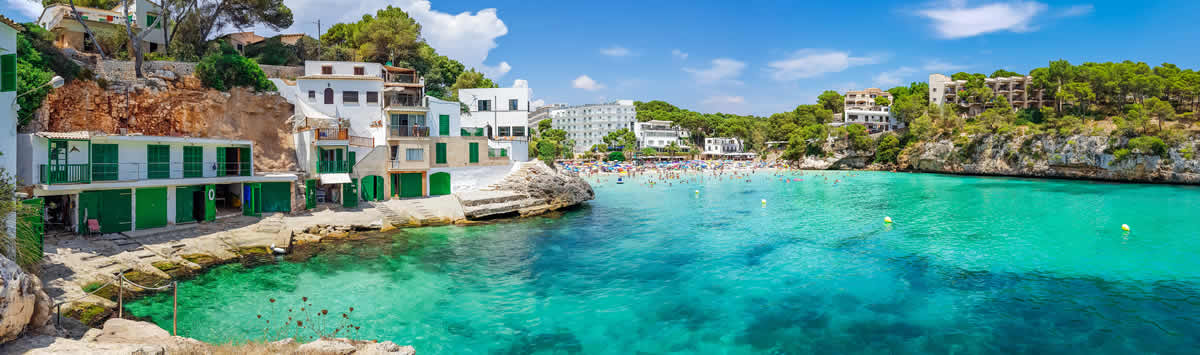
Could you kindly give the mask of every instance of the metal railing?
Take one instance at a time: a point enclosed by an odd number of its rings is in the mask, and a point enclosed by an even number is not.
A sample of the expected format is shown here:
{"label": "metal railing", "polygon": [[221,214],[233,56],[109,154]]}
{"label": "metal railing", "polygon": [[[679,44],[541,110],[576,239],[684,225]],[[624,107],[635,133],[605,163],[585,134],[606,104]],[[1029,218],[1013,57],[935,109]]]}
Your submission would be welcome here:
{"label": "metal railing", "polygon": [[423,107],[424,105],[423,101],[420,97],[405,95],[385,95],[385,106],[393,106],[416,107]]}
{"label": "metal railing", "polygon": [[489,148],[488,151],[488,156],[493,158],[502,157],[508,157],[507,150],[506,148]]}
{"label": "metal railing", "polygon": [[93,182],[116,181],[132,181],[162,179],[208,178],[230,176],[250,176],[252,171],[252,162],[209,162],[176,162],[154,163],[101,163],[58,165],[52,164],[42,164],[40,168],[41,174],[38,180],[44,184],[88,183]]}
{"label": "metal railing", "polygon": [[461,128],[461,136],[479,136],[481,137],[485,135],[485,130],[481,126],[477,128]]}
{"label": "metal railing", "polygon": [[394,137],[428,137],[430,128],[421,126],[413,126],[389,126],[389,136]]}
{"label": "metal railing", "polygon": [[335,161],[322,160],[318,162],[318,173],[349,173],[350,162],[345,160]]}
{"label": "metal railing", "polygon": [[349,137],[348,145],[352,146],[369,147],[373,147],[375,146],[374,142],[374,138],[370,137],[350,136]]}

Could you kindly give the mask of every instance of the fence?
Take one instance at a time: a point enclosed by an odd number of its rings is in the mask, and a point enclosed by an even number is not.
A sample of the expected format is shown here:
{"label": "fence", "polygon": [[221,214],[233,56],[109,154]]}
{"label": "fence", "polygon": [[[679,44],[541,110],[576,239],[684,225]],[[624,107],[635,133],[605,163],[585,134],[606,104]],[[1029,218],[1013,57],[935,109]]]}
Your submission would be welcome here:
{"label": "fence", "polygon": [[41,164],[39,182],[45,184],[84,183],[104,181],[132,181],[156,179],[171,179],[237,176],[251,176],[252,162],[196,162],[131,163],[54,164]]}
{"label": "fence", "polygon": [[123,271],[112,280],[76,299],[56,303],[52,306],[56,311],[56,327],[61,328],[61,322],[62,314],[61,307],[63,304],[72,303],[83,299],[93,295],[103,289],[112,286],[115,281],[118,288],[118,318],[123,318],[123,314],[124,304],[123,299],[126,283],[143,290],[152,291],[159,291],[169,289],[173,290],[172,331],[172,335],[177,337],[178,303],[178,281],[173,281],[165,285],[155,287],[151,287],[138,284],[129,280],[124,276],[125,272]]}

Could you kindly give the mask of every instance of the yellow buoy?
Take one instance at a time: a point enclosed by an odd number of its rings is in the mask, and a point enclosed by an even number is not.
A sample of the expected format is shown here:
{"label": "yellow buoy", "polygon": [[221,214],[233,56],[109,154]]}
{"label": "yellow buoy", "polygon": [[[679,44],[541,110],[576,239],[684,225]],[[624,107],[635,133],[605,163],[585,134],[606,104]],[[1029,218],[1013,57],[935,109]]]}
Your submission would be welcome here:
{"label": "yellow buoy", "polygon": [[699,190],[695,190],[695,192],[694,190],[695,194],[699,194],[700,193]]}
{"label": "yellow buoy", "polygon": [[762,198],[761,203],[765,205],[767,202],[764,198],[763,200]]}
{"label": "yellow buoy", "polygon": [[893,220],[889,217],[891,216],[885,216],[884,221],[886,223],[893,223]]}
{"label": "yellow buoy", "polygon": [[1122,224],[1121,229],[1124,231],[1130,231],[1130,227],[1126,224]]}

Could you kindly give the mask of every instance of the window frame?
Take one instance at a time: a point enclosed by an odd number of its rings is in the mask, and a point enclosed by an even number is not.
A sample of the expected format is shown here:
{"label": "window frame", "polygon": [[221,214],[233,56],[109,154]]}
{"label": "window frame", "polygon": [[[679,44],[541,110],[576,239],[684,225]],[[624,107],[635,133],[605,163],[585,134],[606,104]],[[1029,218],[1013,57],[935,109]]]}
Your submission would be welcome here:
{"label": "window frame", "polygon": [[356,104],[360,103],[359,98],[359,91],[353,90],[343,90],[342,101],[343,104]]}
{"label": "window frame", "polygon": [[366,91],[366,98],[365,102],[368,104],[378,104],[379,102],[379,92],[377,91]]}
{"label": "window frame", "polygon": [[321,70],[321,74],[324,75],[333,75],[334,73],[333,69],[333,65],[322,65]]}
{"label": "window frame", "polygon": [[[405,148],[406,157],[405,161],[424,161],[424,148]],[[417,154],[416,155],[416,159],[414,159],[413,153]]]}
{"label": "window frame", "polygon": [[508,102],[509,111],[518,111],[519,109],[519,100],[517,99],[509,99]]}

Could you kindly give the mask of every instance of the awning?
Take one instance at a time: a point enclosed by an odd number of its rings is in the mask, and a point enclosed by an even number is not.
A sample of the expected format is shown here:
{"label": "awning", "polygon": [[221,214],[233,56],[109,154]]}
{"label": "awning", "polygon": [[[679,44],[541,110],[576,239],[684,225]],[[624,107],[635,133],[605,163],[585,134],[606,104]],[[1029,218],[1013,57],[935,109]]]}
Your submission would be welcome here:
{"label": "awning", "polygon": [[320,174],[320,182],[323,184],[339,184],[350,183],[351,181],[349,174],[345,173],[339,173],[335,174]]}

